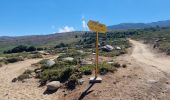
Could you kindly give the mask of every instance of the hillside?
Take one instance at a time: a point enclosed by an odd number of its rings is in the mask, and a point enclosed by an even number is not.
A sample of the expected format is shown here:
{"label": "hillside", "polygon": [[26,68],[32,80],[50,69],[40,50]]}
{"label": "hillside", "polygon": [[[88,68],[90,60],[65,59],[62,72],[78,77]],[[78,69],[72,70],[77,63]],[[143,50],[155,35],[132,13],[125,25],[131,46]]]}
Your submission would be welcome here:
{"label": "hillside", "polygon": [[148,23],[120,23],[122,24],[108,26],[108,29],[111,30],[120,30],[135,29],[140,29],[153,27],[157,27],[157,26],[161,27],[165,27],[170,26],[170,20],[166,20],[164,21],[160,21]]}
{"label": "hillside", "polygon": [[[27,46],[31,45],[39,47],[51,47],[56,45],[62,42],[65,43],[71,43],[76,41],[80,39],[81,37],[79,35],[83,34],[81,33],[83,32],[70,32],[66,33],[59,33],[47,35],[42,35],[26,36],[12,37],[8,37],[6,36],[0,37],[0,52],[5,51],[3,50],[7,50],[19,45],[29,45]],[[76,34],[77,36],[79,37],[75,38]]]}
{"label": "hillside", "polygon": [[170,52],[170,28],[168,27],[166,28],[155,28],[145,29],[141,30],[143,29],[137,30],[136,29],[135,34],[132,35],[132,38],[138,40],[144,40],[146,44],[147,43],[151,44],[151,46],[154,46],[152,48],[156,49],[162,52],[166,52],[169,56]]}

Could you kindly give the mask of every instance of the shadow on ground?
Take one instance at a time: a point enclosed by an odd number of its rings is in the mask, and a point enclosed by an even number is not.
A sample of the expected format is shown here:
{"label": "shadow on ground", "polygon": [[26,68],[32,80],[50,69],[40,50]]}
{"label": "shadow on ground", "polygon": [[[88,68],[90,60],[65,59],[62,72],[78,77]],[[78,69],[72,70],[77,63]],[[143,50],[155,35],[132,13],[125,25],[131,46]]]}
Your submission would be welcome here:
{"label": "shadow on ground", "polygon": [[46,94],[49,95],[54,93],[58,90],[52,91],[50,91],[46,89],[43,94],[46,95]]}
{"label": "shadow on ground", "polygon": [[78,100],[81,100],[86,96],[92,92],[93,92],[93,90],[89,91],[94,85],[96,83],[91,83],[93,84],[90,84],[88,88],[82,93]]}

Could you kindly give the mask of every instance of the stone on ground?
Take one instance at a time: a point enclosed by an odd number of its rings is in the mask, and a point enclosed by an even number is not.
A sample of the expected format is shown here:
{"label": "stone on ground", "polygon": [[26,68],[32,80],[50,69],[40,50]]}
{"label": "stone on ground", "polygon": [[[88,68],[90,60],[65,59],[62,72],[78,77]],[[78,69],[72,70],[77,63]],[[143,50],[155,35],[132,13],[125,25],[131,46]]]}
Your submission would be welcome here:
{"label": "stone on ground", "polygon": [[48,67],[50,67],[54,65],[56,63],[52,60],[47,60],[46,65]]}
{"label": "stone on ground", "polygon": [[47,84],[47,90],[52,91],[58,90],[59,89],[61,85],[59,81],[53,81]]}

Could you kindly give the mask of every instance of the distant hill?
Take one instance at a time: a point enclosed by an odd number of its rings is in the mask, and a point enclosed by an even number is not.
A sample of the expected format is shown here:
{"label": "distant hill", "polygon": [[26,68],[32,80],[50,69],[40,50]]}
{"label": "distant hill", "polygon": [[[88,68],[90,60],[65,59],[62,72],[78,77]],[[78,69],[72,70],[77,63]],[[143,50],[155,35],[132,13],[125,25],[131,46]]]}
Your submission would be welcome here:
{"label": "distant hill", "polygon": [[170,26],[170,20],[164,20],[166,21],[161,21],[149,23],[120,23],[122,24],[108,26],[108,29],[111,30],[120,30],[135,29],[140,29],[152,27],[158,27],[156,26],[162,27],[166,27]]}
{"label": "distant hill", "polygon": [[[60,33],[45,35],[40,35],[24,36],[19,36],[15,37],[3,36],[0,37],[0,52],[5,51],[3,50],[7,50],[19,45],[25,45],[29,46],[31,45],[39,47],[53,47],[62,42],[65,43],[70,43],[80,40],[81,36],[80,38],[81,33],[84,33],[82,32],[69,32],[65,33]],[[79,38],[75,38],[76,34],[78,37]]]}

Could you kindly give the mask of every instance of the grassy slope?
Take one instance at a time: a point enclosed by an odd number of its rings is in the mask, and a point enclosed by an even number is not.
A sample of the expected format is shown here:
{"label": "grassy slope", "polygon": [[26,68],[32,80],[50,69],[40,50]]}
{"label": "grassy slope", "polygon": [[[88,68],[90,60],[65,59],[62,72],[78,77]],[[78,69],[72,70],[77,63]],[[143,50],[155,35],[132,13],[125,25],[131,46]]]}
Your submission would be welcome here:
{"label": "grassy slope", "polygon": [[164,52],[168,49],[170,48],[170,28],[153,28],[151,29],[137,30],[135,34],[131,36],[133,37],[132,38],[140,40],[145,40],[146,43],[149,43],[154,45],[157,40],[159,40],[158,45],[159,43],[158,49]]}
{"label": "grassy slope", "polygon": [[[80,40],[81,37],[79,35],[83,34],[80,32],[72,32],[68,33],[60,33],[48,35],[31,36],[29,36],[17,37],[5,39],[1,38],[0,41],[0,53],[1,53],[5,50],[7,50],[19,45],[29,45],[27,46],[33,45],[37,47],[53,47],[62,42],[65,43],[70,43],[75,42],[79,40]],[[78,38],[75,38],[75,35],[78,35]]]}

